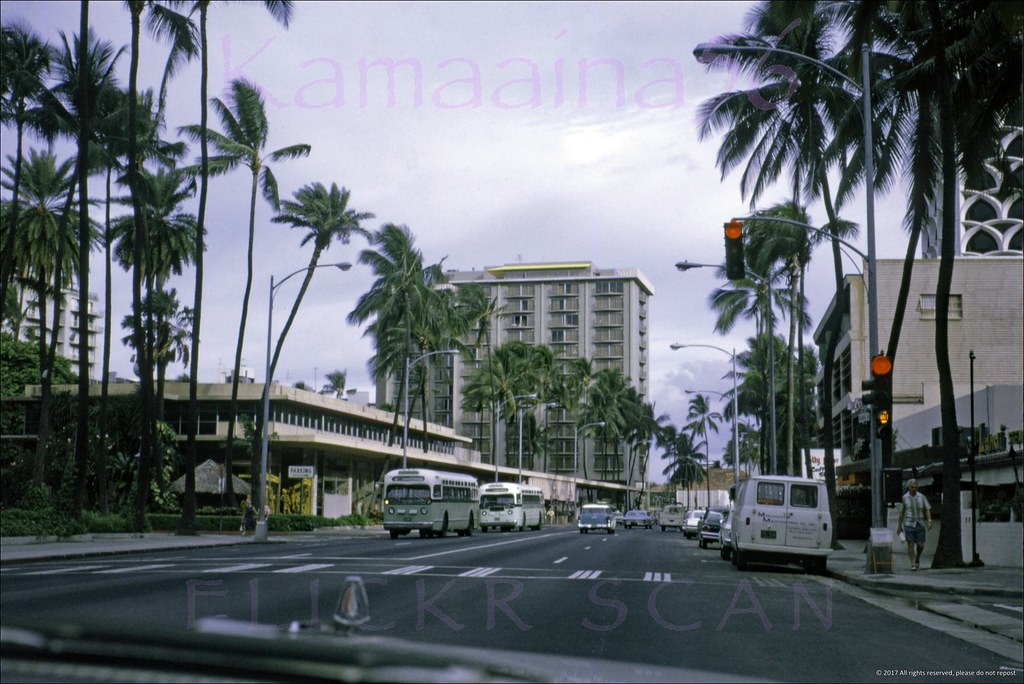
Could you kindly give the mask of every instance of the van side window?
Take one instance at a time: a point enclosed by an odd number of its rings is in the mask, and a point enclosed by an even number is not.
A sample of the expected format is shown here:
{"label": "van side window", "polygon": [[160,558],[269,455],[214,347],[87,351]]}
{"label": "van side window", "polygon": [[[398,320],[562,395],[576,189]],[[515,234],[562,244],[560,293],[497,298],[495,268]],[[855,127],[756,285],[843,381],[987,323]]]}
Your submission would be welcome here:
{"label": "van side window", "polygon": [[757,487],[757,503],[760,505],[776,505],[780,506],[784,504],[784,498],[785,486],[783,483],[763,482],[758,482]]}
{"label": "van side window", "polygon": [[793,484],[791,488],[791,505],[795,507],[800,507],[817,508],[818,504],[817,499],[818,488],[814,486],[802,485]]}

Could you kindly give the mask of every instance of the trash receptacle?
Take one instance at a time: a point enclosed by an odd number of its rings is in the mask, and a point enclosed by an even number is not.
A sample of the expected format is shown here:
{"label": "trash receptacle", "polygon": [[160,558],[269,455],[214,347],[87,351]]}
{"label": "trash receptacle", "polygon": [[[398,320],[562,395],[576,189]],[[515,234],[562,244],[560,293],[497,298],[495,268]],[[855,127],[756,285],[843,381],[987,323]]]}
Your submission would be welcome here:
{"label": "trash receptacle", "polygon": [[885,528],[870,528],[870,540],[867,561],[866,574],[893,574],[893,535],[892,530]]}

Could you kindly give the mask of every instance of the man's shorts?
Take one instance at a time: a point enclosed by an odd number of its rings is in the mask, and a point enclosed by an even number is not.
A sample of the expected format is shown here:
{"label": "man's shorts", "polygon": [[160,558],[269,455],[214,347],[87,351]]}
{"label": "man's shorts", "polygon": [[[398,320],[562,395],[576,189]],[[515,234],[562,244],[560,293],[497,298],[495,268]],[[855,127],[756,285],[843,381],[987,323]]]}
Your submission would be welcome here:
{"label": "man's shorts", "polygon": [[905,538],[907,542],[912,542],[921,544],[925,544],[926,534],[926,528],[922,523],[910,526],[904,526]]}

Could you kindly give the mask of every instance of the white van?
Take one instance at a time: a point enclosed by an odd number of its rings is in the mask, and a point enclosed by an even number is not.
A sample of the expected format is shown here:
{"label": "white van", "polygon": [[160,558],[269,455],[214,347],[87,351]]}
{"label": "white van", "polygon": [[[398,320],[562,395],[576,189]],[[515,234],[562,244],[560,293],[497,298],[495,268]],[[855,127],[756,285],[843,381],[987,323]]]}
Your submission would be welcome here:
{"label": "white van", "polygon": [[809,572],[824,574],[827,566],[827,559],[831,552],[832,525],[826,488],[823,482],[806,478],[764,475],[752,477],[739,483],[735,496],[733,511],[730,517],[731,526],[732,560],[739,570],[745,569],[748,562],[789,563],[801,564]]}

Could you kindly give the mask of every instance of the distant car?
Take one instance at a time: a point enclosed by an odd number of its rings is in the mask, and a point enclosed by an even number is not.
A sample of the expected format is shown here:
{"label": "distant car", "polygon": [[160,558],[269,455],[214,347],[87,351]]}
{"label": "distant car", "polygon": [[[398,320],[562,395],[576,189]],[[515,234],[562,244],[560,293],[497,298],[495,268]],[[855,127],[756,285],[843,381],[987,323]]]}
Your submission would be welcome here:
{"label": "distant car", "polygon": [[702,522],[699,537],[699,544],[701,548],[706,548],[711,543],[721,543],[721,536],[720,534],[721,526],[724,515],[717,511],[709,511]]}
{"label": "distant car", "polygon": [[701,510],[692,510],[687,513],[686,519],[683,524],[682,531],[687,538],[694,538],[699,535],[701,526],[705,513]]}
{"label": "distant car", "polygon": [[643,527],[650,530],[654,524],[654,520],[650,514],[646,511],[637,509],[628,511],[621,519],[622,526],[627,529],[634,527]]}
{"label": "distant car", "polygon": [[672,528],[682,530],[686,514],[686,510],[683,506],[676,504],[670,504],[663,507],[659,514],[656,524],[660,526],[662,532]]}
{"label": "distant car", "polygon": [[720,533],[720,555],[722,559],[727,561],[731,560],[732,552],[732,531],[731,512],[726,512],[723,516],[723,520],[721,524]]}
{"label": "distant car", "polygon": [[598,504],[586,504],[581,508],[578,520],[578,529],[581,534],[587,533],[591,530],[601,529],[610,534],[615,533],[616,519],[616,515],[614,510],[610,506]]}

